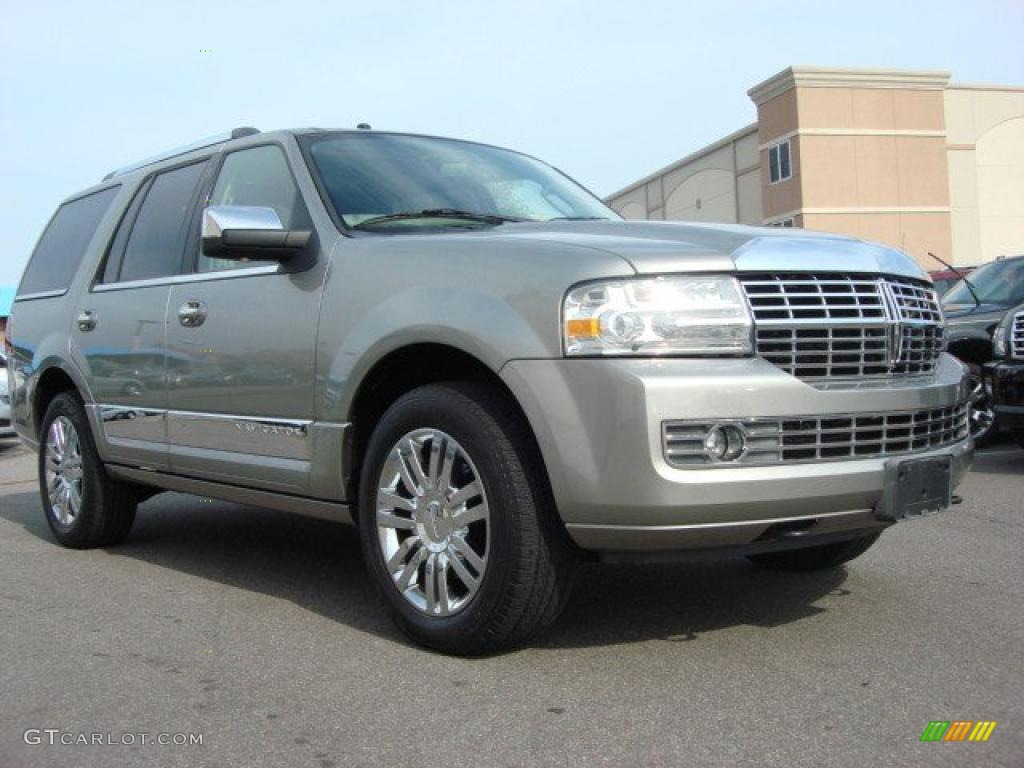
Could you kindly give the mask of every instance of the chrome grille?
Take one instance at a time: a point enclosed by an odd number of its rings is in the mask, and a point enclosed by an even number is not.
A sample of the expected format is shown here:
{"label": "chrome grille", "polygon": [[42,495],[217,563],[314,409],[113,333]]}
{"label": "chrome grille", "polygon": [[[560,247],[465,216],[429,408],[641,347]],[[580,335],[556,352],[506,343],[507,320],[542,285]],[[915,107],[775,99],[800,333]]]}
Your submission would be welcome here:
{"label": "chrome grille", "polygon": [[931,374],[946,344],[941,312],[934,291],[927,284],[900,277],[835,273],[809,274],[799,273],[761,274],[739,276],[755,321],[756,354],[793,375],[805,380],[917,375]]}
{"label": "chrome grille", "polygon": [[1013,323],[1011,327],[1010,340],[1010,352],[1011,356],[1019,358],[1024,358],[1024,312],[1019,312],[1014,315]]}
{"label": "chrome grille", "polygon": [[906,279],[894,277],[884,277],[884,281],[892,295],[898,314],[898,319],[904,321],[937,324],[942,324],[942,317],[936,295],[933,289]]}
{"label": "chrome grille", "polygon": [[880,281],[874,276],[791,274],[787,275],[752,275],[740,277],[752,310],[755,322],[796,320],[801,321],[819,321],[840,320],[847,321],[870,320],[885,322],[887,318]]}
{"label": "chrome grille", "polygon": [[892,365],[892,374],[901,375],[927,374],[933,372],[937,359],[945,348],[945,335],[942,325],[901,325],[899,327],[899,353]]}
{"label": "chrome grille", "polygon": [[[968,433],[968,404],[963,403],[953,406],[909,411],[722,421],[668,421],[663,423],[663,450],[668,463],[678,468],[762,464],[869,458],[911,453],[950,445],[966,438]],[[713,427],[724,423],[734,424],[741,429],[745,437],[747,449],[736,461],[714,465],[704,454],[704,439]]]}
{"label": "chrome grille", "polygon": [[889,369],[888,356],[889,336],[886,326],[843,326],[808,328],[798,327],[757,327],[756,332],[757,354],[790,373],[805,378],[851,377],[885,375]]}

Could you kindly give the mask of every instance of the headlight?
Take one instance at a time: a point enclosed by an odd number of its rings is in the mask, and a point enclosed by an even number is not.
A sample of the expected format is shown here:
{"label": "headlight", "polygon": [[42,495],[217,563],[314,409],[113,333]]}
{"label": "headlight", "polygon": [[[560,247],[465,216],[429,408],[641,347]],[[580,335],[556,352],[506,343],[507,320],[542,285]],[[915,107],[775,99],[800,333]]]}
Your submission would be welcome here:
{"label": "headlight", "polygon": [[743,355],[752,353],[751,331],[752,319],[735,278],[716,276],[693,276],[689,277],[661,277],[650,279],[624,279],[586,284],[571,290],[565,298],[563,314],[565,349],[567,355]]}
{"label": "headlight", "polygon": [[993,337],[993,353],[995,357],[1005,357],[1007,354],[1007,329],[1005,324],[1000,324],[995,331]]}

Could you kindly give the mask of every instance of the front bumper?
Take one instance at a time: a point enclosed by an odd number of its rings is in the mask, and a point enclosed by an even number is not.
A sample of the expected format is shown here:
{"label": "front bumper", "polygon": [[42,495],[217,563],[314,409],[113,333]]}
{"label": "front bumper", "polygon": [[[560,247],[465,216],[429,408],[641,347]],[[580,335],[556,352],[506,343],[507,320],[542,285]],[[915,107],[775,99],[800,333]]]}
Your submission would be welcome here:
{"label": "front bumper", "polygon": [[[836,534],[885,526],[873,515],[884,490],[887,457],[812,463],[789,462],[775,465],[675,468],[666,463],[662,442],[662,422],[670,420],[742,419],[904,411],[953,406],[966,400],[965,367],[949,355],[943,355],[933,376],[926,379],[861,382],[828,388],[808,384],[759,359],[599,359],[510,361],[502,370],[502,377],[517,398],[533,428],[545,460],[559,512],[572,538],[583,548],[604,551],[668,550],[752,544],[774,535]],[[964,441],[913,456],[951,455],[954,482],[958,484],[972,463],[973,443]]]}
{"label": "front bumper", "polygon": [[1024,362],[1001,361],[990,365],[989,370],[992,386],[993,404],[1001,426],[1014,432],[1024,432]]}

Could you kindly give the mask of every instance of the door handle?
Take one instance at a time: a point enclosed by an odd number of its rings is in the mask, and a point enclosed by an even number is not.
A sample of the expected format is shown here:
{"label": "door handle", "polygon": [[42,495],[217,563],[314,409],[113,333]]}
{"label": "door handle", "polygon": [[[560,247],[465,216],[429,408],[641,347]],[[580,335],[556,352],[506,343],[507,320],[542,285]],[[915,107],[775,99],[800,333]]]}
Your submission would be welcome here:
{"label": "door handle", "polygon": [[196,300],[190,300],[182,304],[177,313],[181,325],[188,328],[201,326],[205,320],[207,315],[207,310],[206,306],[202,301]]}
{"label": "door handle", "polygon": [[77,317],[77,324],[80,330],[84,332],[92,331],[96,327],[97,321],[97,316],[95,310],[85,310]]}

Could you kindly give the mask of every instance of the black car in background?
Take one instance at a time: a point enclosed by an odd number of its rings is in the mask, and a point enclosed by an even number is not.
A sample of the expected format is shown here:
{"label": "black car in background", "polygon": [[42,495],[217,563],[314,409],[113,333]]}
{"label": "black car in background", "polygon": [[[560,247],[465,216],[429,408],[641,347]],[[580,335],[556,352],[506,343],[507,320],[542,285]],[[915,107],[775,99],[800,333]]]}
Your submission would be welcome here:
{"label": "black car in background", "polygon": [[1024,303],[1010,310],[996,329],[993,340],[993,351],[996,359],[986,366],[990,375],[993,405],[997,419],[1003,428],[1011,433],[1019,444],[1024,448]]}
{"label": "black car in background", "polygon": [[1009,309],[1024,302],[1024,255],[1011,257],[1002,257],[976,269],[942,296],[941,301],[947,321],[948,350],[971,367],[971,430],[977,444],[984,445],[998,433],[997,417],[992,404],[992,383],[985,375],[985,364],[993,359],[992,336]]}

